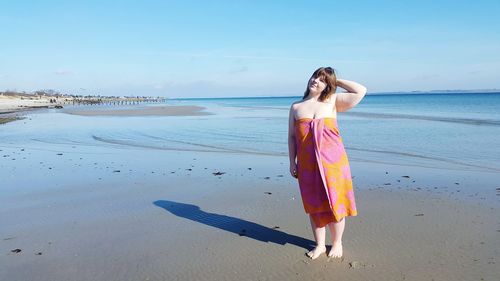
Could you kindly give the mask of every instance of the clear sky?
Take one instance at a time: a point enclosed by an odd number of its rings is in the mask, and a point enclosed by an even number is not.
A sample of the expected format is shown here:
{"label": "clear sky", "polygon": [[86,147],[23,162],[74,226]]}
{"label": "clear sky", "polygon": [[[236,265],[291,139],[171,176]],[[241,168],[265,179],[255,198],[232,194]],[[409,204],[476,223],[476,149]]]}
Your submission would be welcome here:
{"label": "clear sky", "polygon": [[301,95],[312,72],[319,66],[331,66],[338,70],[339,77],[360,82],[371,92],[447,89],[471,89],[500,88],[500,1],[358,1],[245,1],[241,0],[223,1],[138,1],[44,1],[0,0],[0,90],[32,91],[39,89],[56,89],[69,94],[144,95],[173,97],[262,96]]}

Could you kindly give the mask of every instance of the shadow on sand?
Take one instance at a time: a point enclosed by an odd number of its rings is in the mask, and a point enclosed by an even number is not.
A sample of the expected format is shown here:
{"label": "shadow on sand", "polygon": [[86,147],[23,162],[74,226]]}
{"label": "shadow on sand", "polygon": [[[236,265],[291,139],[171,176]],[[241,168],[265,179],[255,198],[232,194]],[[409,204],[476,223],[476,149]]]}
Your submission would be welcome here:
{"label": "shadow on sand", "polygon": [[245,220],[229,216],[205,212],[195,205],[187,204],[165,200],[158,200],[153,203],[177,216],[210,226],[234,233],[240,236],[244,236],[250,238],[263,242],[270,242],[282,245],[290,244],[310,250],[314,248],[315,242],[298,236],[288,234],[284,232]]}

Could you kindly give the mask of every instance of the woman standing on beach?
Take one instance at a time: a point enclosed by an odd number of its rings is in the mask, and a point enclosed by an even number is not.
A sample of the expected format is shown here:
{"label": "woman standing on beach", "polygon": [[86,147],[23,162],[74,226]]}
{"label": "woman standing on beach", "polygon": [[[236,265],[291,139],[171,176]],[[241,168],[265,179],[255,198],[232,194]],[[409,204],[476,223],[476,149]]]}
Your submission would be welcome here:
{"label": "woman standing on beach", "polygon": [[[332,247],[327,257],[342,257],[342,237],[345,226],[345,216],[357,216],[357,213],[349,164],[337,124],[337,112],[344,112],[354,107],[362,100],[366,93],[366,88],[355,82],[336,78],[335,70],[330,67],[321,67],[314,72],[309,80],[303,99],[294,103],[291,107],[289,117],[289,136],[288,140],[291,175],[298,179],[302,200],[305,210],[309,215],[316,244],[316,248],[306,254],[313,260],[326,251],[325,237],[327,224],[331,233]],[[344,88],[347,92],[335,94],[337,87]]]}

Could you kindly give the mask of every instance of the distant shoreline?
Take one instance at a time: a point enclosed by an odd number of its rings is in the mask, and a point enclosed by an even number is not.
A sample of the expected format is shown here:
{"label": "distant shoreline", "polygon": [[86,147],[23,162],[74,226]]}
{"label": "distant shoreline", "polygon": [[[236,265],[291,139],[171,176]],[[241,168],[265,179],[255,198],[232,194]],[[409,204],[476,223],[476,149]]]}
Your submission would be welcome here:
{"label": "distant shoreline", "polygon": [[[36,93],[31,94],[12,92],[0,92],[0,124],[2,124],[17,120],[22,119],[21,115],[32,110],[45,109],[61,109],[68,105],[114,105],[118,106],[127,105],[137,105],[145,103],[160,103],[165,102],[166,98],[154,97],[113,97],[91,96],[70,96],[57,94],[57,95],[36,94]],[[177,112],[174,114],[183,114]]]}

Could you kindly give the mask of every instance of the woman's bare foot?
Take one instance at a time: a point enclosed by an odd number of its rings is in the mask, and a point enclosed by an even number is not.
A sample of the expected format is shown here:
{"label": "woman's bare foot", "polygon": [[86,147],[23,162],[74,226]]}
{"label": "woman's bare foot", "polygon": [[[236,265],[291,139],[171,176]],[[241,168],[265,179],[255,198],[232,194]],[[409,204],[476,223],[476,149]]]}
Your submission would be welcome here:
{"label": "woman's bare foot", "polygon": [[331,249],[328,254],[328,257],[339,258],[341,258],[343,254],[342,244],[340,243],[334,243]]}
{"label": "woman's bare foot", "polygon": [[322,253],[326,253],[326,246],[318,246],[306,254],[309,258],[313,259],[313,260],[320,256]]}

